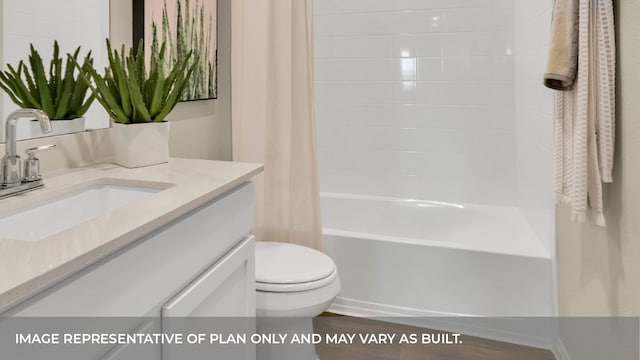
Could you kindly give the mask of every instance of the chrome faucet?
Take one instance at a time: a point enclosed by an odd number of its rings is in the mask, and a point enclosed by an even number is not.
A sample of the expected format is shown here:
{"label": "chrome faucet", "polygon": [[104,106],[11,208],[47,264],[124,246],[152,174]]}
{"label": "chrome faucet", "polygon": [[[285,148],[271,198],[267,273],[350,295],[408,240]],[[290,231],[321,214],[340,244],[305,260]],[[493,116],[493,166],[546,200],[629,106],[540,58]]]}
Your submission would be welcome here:
{"label": "chrome faucet", "polygon": [[26,164],[26,170],[23,174],[21,158],[17,155],[16,144],[16,124],[18,119],[23,118],[37,119],[44,134],[52,131],[49,118],[43,111],[34,109],[20,109],[11,113],[8,117],[6,123],[6,152],[4,157],[0,161],[0,199],[37,189],[43,187],[42,179],[39,173],[39,161],[34,155],[36,151],[48,149],[55,147],[55,145],[44,146],[39,148],[34,148],[27,150],[28,158]]}

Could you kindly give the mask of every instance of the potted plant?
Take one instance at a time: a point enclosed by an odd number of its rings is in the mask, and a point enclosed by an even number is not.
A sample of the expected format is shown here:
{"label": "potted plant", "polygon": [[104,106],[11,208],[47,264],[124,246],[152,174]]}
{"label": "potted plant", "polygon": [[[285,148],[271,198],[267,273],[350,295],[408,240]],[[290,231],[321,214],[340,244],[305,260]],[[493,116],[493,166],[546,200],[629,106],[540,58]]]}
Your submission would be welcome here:
{"label": "potted plant", "polygon": [[[59,54],[59,44],[55,40],[52,59],[50,63],[48,77],[41,57],[32,44],[30,48],[29,63],[28,67],[22,60],[18,63],[17,68],[7,63],[8,70],[0,72],[0,88],[5,91],[13,102],[22,108],[32,108],[44,111],[52,122],[53,135],[84,131],[84,116],[94,99],[94,95],[87,96],[89,86],[81,78],[88,70],[93,68],[93,59],[90,51],[85,57],[82,66],[78,67],[78,75],[76,71],[77,60],[80,50],[79,46],[75,51],[66,61],[63,73],[63,61]],[[40,127],[34,119],[31,133],[34,137],[40,134]]]}
{"label": "potted plant", "polygon": [[169,155],[168,142],[169,124],[165,119],[178,102],[197,61],[190,62],[191,52],[169,69],[165,69],[164,56],[166,45],[162,43],[160,52],[151,56],[149,69],[147,73],[142,40],[135,51],[131,49],[126,57],[124,44],[120,53],[112,48],[108,38],[107,45],[109,65],[101,76],[94,68],[88,69],[86,81],[96,98],[112,119],[112,140],[114,147],[114,162],[125,167],[139,167],[167,162]]}

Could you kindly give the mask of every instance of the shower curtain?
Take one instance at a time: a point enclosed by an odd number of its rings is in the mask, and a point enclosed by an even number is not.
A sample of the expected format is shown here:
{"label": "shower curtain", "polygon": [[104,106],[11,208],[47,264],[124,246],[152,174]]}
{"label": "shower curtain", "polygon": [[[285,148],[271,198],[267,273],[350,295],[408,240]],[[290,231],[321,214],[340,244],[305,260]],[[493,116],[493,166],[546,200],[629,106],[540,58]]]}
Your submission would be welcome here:
{"label": "shower curtain", "polygon": [[265,171],[255,179],[256,189],[256,225],[253,232],[259,240],[289,242],[320,249],[322,244],[313,97],[312,8],[312,0],[233,0],[232,5],[232,108],[233,160],[238,161],[265,163]]}

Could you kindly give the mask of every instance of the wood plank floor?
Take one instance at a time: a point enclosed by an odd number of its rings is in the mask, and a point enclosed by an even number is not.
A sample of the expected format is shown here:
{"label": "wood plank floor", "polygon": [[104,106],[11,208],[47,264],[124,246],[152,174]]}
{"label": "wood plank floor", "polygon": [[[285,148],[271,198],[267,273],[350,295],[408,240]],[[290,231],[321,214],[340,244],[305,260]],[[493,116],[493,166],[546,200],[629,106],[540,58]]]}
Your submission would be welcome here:
{"label": "wood plank floor", "polygon": [[324,343],[316,345],[316,351],[320,360],[419,360],[425,359],[432,360],[556,360],[551,351],[468,336],[460,336],[461,343],[453,345],[446,345],[398,344],[398,340],[401,334],[422,333],[445,334],[445,332],[360,318],[338,316],[325,312],[321,317],[314,319],[315,332],[322,335],[329,334],[352,334],[389,333],[398,334],[394,343],[390,345],[374,344],[363,345],[360,341],[355,341],[349,345],[328,344]]}

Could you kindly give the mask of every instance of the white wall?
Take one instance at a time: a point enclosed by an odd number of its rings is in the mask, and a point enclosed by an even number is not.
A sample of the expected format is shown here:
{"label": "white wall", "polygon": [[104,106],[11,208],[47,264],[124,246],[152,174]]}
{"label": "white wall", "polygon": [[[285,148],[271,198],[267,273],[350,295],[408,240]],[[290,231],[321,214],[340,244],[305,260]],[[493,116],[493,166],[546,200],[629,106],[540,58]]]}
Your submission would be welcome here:
{"label": "white wall", "polygon": [[515,132],[514,111],[513,0],[425,0],[421,1],[355,0],[315,0],[315,83],[321,191],[366,194],[435,200],[498,204],[516,204]]}
{"label": "white wall", "polygon": [[555,216],[552,189],[554,122],[554,108],[553,91],[542,86],[542,78],[546,66],[552,14],[552,0],[514,0],[515,34],[515,67],[517,163],[516,167],[518,204],[538,237],[550,252],[553,252],[555,233]]}

